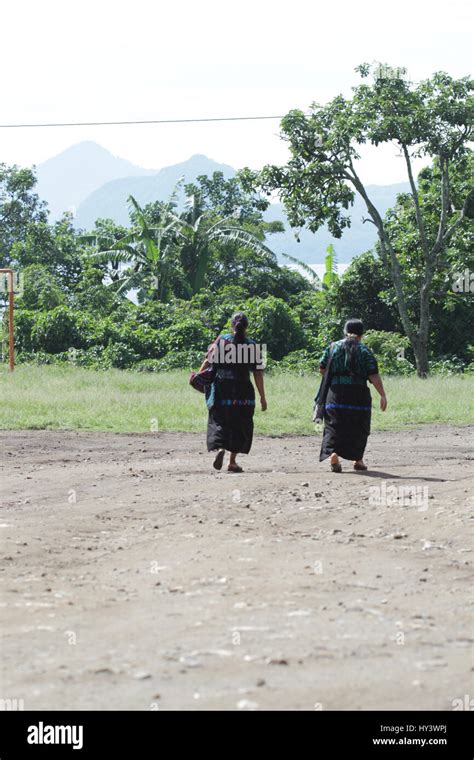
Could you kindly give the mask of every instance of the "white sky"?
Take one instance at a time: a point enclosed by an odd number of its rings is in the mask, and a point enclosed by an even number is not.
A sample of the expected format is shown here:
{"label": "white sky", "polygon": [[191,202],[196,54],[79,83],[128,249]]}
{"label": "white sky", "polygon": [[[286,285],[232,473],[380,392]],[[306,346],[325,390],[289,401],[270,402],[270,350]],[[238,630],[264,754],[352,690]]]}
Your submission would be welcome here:
{"label": "white sky", "polygon": [[[419,80],[440,69],[459,77],[472,73],[472,15],[466,0],[398,0],[394,2],[342,0],[325,4],[307,0],[242,0],[232,4],[217,0],[166,2],[87,0],[75,4],[57,0],[17,0],[2,6],[0,123],[173,118],[283,114],[293,107],[307,108],[312,101],[323,102],[359,83],[353,67],[364,61],[380,61],[407,68],[410,79]],[[278,135],[278,121],[181,125],[131,126],[0,130],[0,161],[29,165],[41,162],[80,140],[94,140],[114,153],[144,167],[157,169],[201,153],[237,168],[284,162],[287,148]],[[383,184],[405,180],[402,160],[395,157],[392,147],[382,152],[365,151],[362,172],[365,181]]]}

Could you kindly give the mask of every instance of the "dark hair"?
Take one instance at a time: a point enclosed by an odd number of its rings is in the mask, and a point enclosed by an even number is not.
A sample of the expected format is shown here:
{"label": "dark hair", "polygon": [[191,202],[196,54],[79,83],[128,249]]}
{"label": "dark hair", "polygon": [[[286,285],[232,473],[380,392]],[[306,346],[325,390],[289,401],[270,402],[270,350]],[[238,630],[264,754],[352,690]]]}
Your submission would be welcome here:
{"label": "dark hair", "polygon": [[245,336],[245,332],[248,326],[248,319],[246,315],[242,312],[236,312],[232,318],[231,324],[234,331],[233,343],[243,343]]}
{"label": "dark hair", "polygon": [[348,369],[351,376],[355,376],[357,373],[357,356],[358,342],[356,336],[361,337],[364,332],[364,327],[362,321],[356,318],[347,320],[344,327],[344,336],[345,334],[344,345],[347,359],[346,360]]}
{"label": "dark hair", "polygon": [[355,335],[359,337],[363,335],[364,331],[364,327],[363,322],[359,319],[350,319],[345,323],[344,330],[344,334],[347,336]]}

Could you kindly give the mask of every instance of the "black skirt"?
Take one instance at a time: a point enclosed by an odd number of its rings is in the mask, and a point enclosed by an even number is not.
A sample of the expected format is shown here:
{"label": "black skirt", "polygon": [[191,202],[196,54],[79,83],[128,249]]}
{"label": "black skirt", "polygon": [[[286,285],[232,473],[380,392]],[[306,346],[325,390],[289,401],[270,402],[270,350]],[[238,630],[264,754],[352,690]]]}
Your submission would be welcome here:
{"label": "black skirt", "polygon": [[334,452],[344,459],[353,460],[362,460],[370,432],[371,414],[371,396],[369,388],[364,385],[341,385],[330,386],[326,401],[324,416],[324,426],[323,437],[320,455],[320,461],[324,460]]}
{"label": "black skirt", "polygon": [[214,405],[209,412],[207,430],[207,447],[208,451],[223,449],[231,452],[248,454],[251,448],[253,437],[253,418],[255,406],[255,391],[249,377],[238,380],[216,380],[214,391]]}

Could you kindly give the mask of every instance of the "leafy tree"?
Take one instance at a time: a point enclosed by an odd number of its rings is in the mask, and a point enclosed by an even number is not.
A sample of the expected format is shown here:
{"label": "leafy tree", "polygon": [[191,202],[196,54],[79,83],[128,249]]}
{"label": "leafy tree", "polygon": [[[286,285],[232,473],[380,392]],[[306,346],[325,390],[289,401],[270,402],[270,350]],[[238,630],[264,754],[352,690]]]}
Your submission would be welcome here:
{"label": "leafy tree", "polygon": [[8,267],[12,261],[11,251],[14,244],[24,241],[32,225],[47,222],[47,211],[46,204],[40,200],[34,189],[36,178],[32,170],[11,166],[1,163],[0,168],[0,267]]}
{"label": "leafy tree", "polygon": [[[245,191],[240,180],[237,175],[229,179],[225,179],[223,173],[216,170],[211,177],[204,175],[198,176],[197,183],[189,183],[184,186],[186,198],[195,197],[199,199],[199,204],[203,210],[210,211],[221,217],[233,217],[241,223],[254,223],[259,224],[263,221],[262,212],[268,208],[269,202],[256,193]],[[270,228],[276,230],[282,224],[277,222],[276,227]]]}
{"label": "leafy tree", "polygon": [[[430,324],[430,304],[433,282],[443,256],[453,236],[474,214],[474,192],[471,185],[454,206],[450,190],[453,165],[469,152],[468,144],[472,131],[474,104],[472,97],[473,84],[467,77],[456,80],[441,71],[416,86],[404,79],[404,71],[381,67],[372,85],[364,83],[354,88],[352,99],[338,96],[325,106],[312,105],[309,117],[299,110],[290,111],[281,122],[283,135],[289,144],[291,157],[286,166],[266,166],[260,173],[245,169],[240,176],[244,188],[260,188],[267,196],[278,190],[292,226],[301,227],[306,225],[315,232],[325,221],[333,237],[339,238],[351,222],[345,212],[353,202],[356,191],[364,198],[368,213],[368,220],[376,226],[382,259],[393,281],[400,318],[415,355],[418,374],[423,377],[428,373],[428,343]],[[417,241],[423,256],[423,265],[417,322],[410,314],[402,264],[388,226],[372,201],[358,173],[356,161],[359,157],[357,146],[369,143],[374,146],[390,142],[397,145],[405,161],[415,216]],[[427,227],[425,213],[413,173],[412,159],[421,156],[437,158],[440,174],[440,195],[436,211],[437,224],[433,233]],[[363,64],[357,68],[364,80],[370,75],[370,66]]]}
{"label": "leafy tree", "polygon": [[[128,235],[129,230],[127,228],[117,224],[111,219],[97,219],[94,228],[89,235],[83,235],[81,238],[83,242],[93,245],[97,252],[102,253],[108,251]],[[100,260],[95,262],[97,267],[101,267],[111,282],[118,282],[121,274],[121,256],[116,256],[111,252],[109,257],[104,262]]]}
{"label": "leafy tree", "polygon": [[46,311],[66,303],[66,295],[57,278],[46,266],[38,264],[32,264],[24,269],[22,273],[23,277],[23,285],[22,292],[17,302],[17,306],[23,309],[42,311]]}
{"label": "leafy tree", "polygon": [[71,309],[64,305],[60,305],[53,309],[42,313],[37,311],[31,332],[31,340],[34,350],[44,351],[53,354],[73,348],[79,348],[86,347],[86,341],[85,334],[87,329],[91,327],[92,318]]}
{"label": "leafy tree", "polygon": [[304,335],[298,320],[286,303],[280,299],[269,297],[264,299],[256,298],[248,300],[243,306],[249,320],[249,331],[252,338],[266,345],[269,353],[273,359],[278,360],[291,351],[304,347]]}
{"label": "leafy tree", "polygon": [[403,330],[395,301],[390,274],[384,266],[382,261],[371,252],[367,252],[354,258],[350,265],[329,295],[332,311],[339,316],[342,324],[351,317],[360,318],[368,328],[380,331],[394,331],[399,332]]}
{"label": "leafy tree", "polygon": [[188,197],[187,209],[178,216],[168,208],[164,214],[164,218],[173,225],[182,269],[188,280],[190,295],[195,294],[204,287],[212,255],[212,244],[236,244],[255,254],[272,258],[274,254],[266,244],[254,233],[238,225],[234,215],[216,218],[215,212],[207,210],[200,194]]}
{"label": "leafy tree", "polygon": [[[125,294],[134,289],[140,290],[142,299],[148,290],[153,300],[165,300],[170,296],[172,279],[176,270],[173,246],[175,235],[175,225],[172,219],[159,226],[150,226],[144,211],[133,196],[129,196],[130,211],[134,225],[131,230],[114,242],[108,249],[107,244],[111,242],[109,237],[103,237],[99,234],[83,236],[83,241],[107,249],[98,251],[93,257],[97,263],[111,263],[109,275],[113,284],[118,284],[118,292]],[[128,269],[119,272],[122,264],[128,265]],[[163,203],[163,211],[169,210]]]}
{"label": "leafy tree", "polygon": [[26,226],[24,235],[16,240],[11,247],[11,259],[12,265],[25,273],[28,267],[36,265],[46,267],[51,274],[60,284],[65,293],[72,293],[81,276],[83,265],[83,250],[77,232],[73,227],[71,214],[66,214],[52,226],[42,219],[38,221],[30,221]]}
{"label": "leafy tree", "polygon": [[[433,275],[430,297],[430,321],[431,327],[429,345],[430,353],[439,356],[451,356],[455,354],[467,360],[469,336],[472,332],[472,307],[469,293],[455,293],[454,282],[467,269],[472,269],[474,261],[474,225],[467,223],[456,229],[438,262],[437,268]],[[397,252],[401,267],[407,306],[411,320],[415,322],[420,320],[420,291],[423,287],[426,263],[423,251],[419,244],[415,207],[410,193],[398,195],[394,209],[388,212],[384,221]],[[433,165],[422,170],[418,177],[418,188],[419,204],[423,214],[426,233],[431,240],[435,237],[439,222],[438,212],[442,181],[439,163],[436,159]],[[450,175],[450,202],[454,208],[459,207],[469,190],[474,170],[474,155],[468,153],[452,164]],[[396,293],[392,292],[392,303],[396,304]]]}
{"label": "leafy tree", "polygon": [[373,330],[368,330],[364,337],[364,342],[373,350],[377,357],[380,372],[386,374],[407,375],[413,373],[414,368],[410,361],[405,357],[405,352],[409,347],[409,340],[406,336],[393,332],[388,332]]}

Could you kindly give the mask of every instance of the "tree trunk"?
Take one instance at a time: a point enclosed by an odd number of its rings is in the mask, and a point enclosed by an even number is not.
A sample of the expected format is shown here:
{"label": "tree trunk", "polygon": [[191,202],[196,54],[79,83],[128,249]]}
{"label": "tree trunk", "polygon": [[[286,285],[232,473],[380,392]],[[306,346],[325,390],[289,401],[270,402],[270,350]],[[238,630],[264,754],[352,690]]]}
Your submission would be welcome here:
{"label": "tree trunk", "polygon": [[416,368],[418,377],[425,379],[427,378],[429,371],[427,341],[419,338],[415,345],[413,345],[413,351],[414,349]]}
{"label": "tree trunk", "polygon": [[431,266],[427,265],[424,282],[420,292],[420,305],[419,326],[417,344],[417,350],[415,353],[417,372],[418,376],[422,378],[426,378],[429,372],[428,359],[428,346],[430,327],[430,297],[432,281],[432,270]]}

